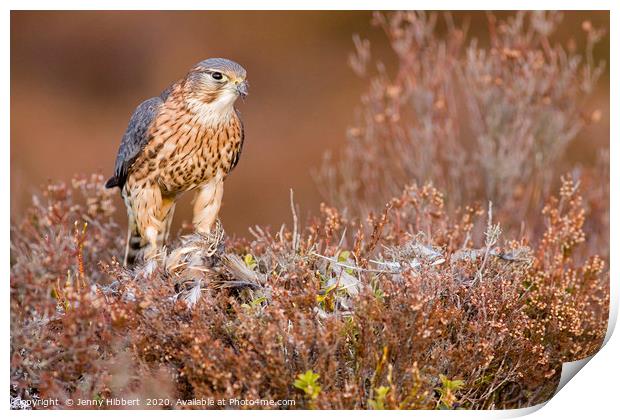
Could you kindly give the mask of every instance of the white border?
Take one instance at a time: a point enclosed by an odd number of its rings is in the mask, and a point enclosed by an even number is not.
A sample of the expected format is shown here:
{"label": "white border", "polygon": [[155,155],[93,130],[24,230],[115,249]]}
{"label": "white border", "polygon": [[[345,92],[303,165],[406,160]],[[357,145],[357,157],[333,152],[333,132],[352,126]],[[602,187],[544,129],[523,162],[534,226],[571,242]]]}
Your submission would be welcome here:
{"label": "white border", "polygon": [[[7,281],[1,291],[7,306],[2,313],[3,337],[9,337],[9,263],[9,242],[10,208],[8,201],[10,186],[10,129],[9,125],[10,95],[10,10],[68,10],[75,9],[98,10],[102,9],[123,10],[156,9],[161,10],[199,10],[203,9],[220,10],[257,10],[257,5],[266,10],[344,10],[407,9],[458,10],[465,6],[470,10],[555,9],[562,10],[611,10],[611,92],[618,92],[617,29],[619,21],[617,8],[612,1],[592,0],[585,2],[551,0],[493,1],[423,1],[405,1],[385,0],[380,2],[365,0],[349,0],[336,2],[332,0],[298,1],[293,5],[284,1],[265,0],[259,3],[243,0],[232,2],[220,2],[191,0],[161,1],[109,0],[83,1],[71,0],[50,2],[42,0],[18,1],[3,1],[1,54],[5,59],[1,71],[3,83],[0,104],[0,129],[2,133],[0,164],[6,174],[0,178],[1,191],[5,191],[4,205],[0,207],[3,223],[0,228],[4,239],[0,245],[2,250],[1,267]],[[617,315],[619,281],[615,262],[619,260],[617,243],[620,233],[617,219],[611,218],[611,261],[612,315],[606,345],[588,364],[577,380],[570,381],[543,409],[533,414],[532,418],[605,418],[616,411],[617,383],[620,377],[618,358],[620,343],[617,337],[611,336]],[[496,418],[515,417],[536,409],[495,412],[475,412],[467,411],[445,412],[421,412],[324,411],[317,413],[296,410],[292,415],[302,418],[326,417],[351,418],[386,416],[405,418],[434,418],[446,416]],[[261,418],[288,416],[290,412],[266,412],[254,410],[246,414],[236,411],[222,412],[183,412],[186,417],[201,418],[214,416],[233,419],[243,415]],[[8,410],[8,399],[1,409],[9,411],[9,416],[61,416],[71,418],[83,418],[87,413],[67,410],[59,411],[17,412]],[[611,164],[611,214],[618,214],[618,184],[619,168]],[[8,339],[1,351],[4,367],[5,389],[8,394],[10,376]],[[169,418],[171,413],[167,411],[135,411],[130,415],[142,418]],[[620,138],[616,121],[611,117],[611,140]],[[618,96],[614,94],[611,98],[611,114],[617,117],[618,105]],[[613,140],[611,146],[611,162],[618,163],[618,148]],[[103,412],[87,412],[89,417],[106,417],[115,413]]]}

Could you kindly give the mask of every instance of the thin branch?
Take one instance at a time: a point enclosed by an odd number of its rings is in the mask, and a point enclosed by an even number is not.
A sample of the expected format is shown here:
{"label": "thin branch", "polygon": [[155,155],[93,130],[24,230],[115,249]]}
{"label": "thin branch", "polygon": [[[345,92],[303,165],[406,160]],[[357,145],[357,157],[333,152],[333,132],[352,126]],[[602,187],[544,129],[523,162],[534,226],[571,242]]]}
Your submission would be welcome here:
{"label": "thin branch", "polygon": [[296,253],[297,252],[299,243],[298,238],[298,219],[295,207],[294,200],[294,193],[292,187],[290,190],[290,204],[293,217],[293,230],[292,247],[294,252]]}

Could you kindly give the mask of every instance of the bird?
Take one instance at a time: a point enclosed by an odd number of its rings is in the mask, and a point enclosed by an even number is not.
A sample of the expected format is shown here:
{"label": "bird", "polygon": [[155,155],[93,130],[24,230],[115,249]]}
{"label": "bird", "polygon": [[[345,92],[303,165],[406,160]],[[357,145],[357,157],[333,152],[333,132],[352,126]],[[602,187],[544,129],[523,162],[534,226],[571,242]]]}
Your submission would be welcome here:
{"label": "bird", "polygon": [[226,58],[208,58],[191,67],[185,77],[173,83],[158,96],[145,100],[134,111],[121,141],[115,161],[114,173],[105,184],[105,188],[119,188],[128,213],[128,232],[123,265],[131,267],[141,258],[146,261],[156,257],[168,238],[176,202],[183,193],[196,190],[196,195],[193,204],[193,226],[197,234],[209,235],[215,229],[222,200],[224,180],[238,163],[242,151],[245,134],[241,115],[235,106],[237,99],[249,95],[245,69],[239,64]]}

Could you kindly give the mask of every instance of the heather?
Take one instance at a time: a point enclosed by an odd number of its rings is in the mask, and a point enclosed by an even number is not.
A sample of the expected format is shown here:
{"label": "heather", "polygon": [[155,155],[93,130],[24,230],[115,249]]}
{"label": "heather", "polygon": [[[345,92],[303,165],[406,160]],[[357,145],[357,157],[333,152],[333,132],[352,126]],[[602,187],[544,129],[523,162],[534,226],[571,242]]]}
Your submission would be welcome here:
{"label": "heather", "polygon": [[580,30],[587,44],[579,53],[549,42],[561,16],[551,13],[520,14],[501,21],[489,15],[490,44],[483,46],[446,15],[403,13],[375,14],[374,23],[383,29],[399,64],[394,73],[373,60],[369,43],[356,36],[351,64],[355,72],[369,80],[355,125],[350,128],[344,148],[330,155],[316,173],[326,201],[306,219],[290,195],[291,217],[280,226],[250,226],[246,237],[228,237],[222,224],[210,237],[181,232],[154,262],[127,269],[120,264],[126,234],[114,217],[117,210],[101,175],[77,177],[69,183],[53,182],[35,196],[26,214],[14,215],[11,230],[11,396],[18,400],[47,397],[96,399],[131,398],[295,399],[295,408],[344,409],[495,409],[525,407],[548,400],[555,390],[563,363],[595,354],[606,334],[609,293],[609,150],[601,150],[599,162],[576,169],[566,165],[565,152],[580,129],[601,117],[583,104],[604,67],[590,56],[602,32],[585,22]]}

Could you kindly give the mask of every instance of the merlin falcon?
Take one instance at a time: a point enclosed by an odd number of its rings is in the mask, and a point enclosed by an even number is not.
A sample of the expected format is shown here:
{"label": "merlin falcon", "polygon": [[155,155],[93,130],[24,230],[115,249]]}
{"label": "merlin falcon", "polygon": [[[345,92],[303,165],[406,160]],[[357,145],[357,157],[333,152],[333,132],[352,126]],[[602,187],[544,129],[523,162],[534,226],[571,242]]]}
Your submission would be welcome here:
{"label": "merlin falcon", "polygon": [[140,256],[146,260],[153,258],[164,244],[168,237],[176,201],[183,192],[197,190],[193,211],[193,222],[196,233],[209,234],[215,226],[222,200],[224,180],[238,163],[244,140],[243,123],[234,105],[239,96],[244,97],[249,93],[245,69],[235,62],[221,58],[210,58],[195,65],[184,78],[174,83],[159,96],[146,100],[138,106],[131,117],[116,158],[114,174],[106,183],[107,188],[118,187],[127,208],[129,224],[124,264],[131,267]]}

